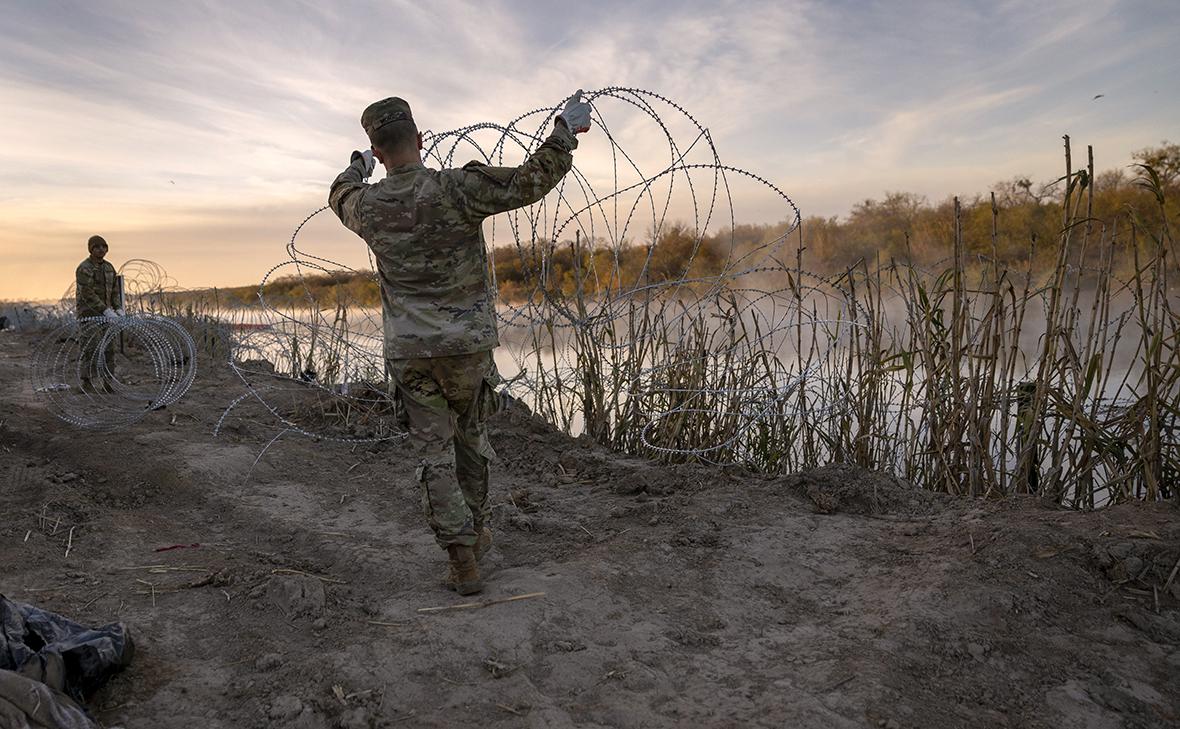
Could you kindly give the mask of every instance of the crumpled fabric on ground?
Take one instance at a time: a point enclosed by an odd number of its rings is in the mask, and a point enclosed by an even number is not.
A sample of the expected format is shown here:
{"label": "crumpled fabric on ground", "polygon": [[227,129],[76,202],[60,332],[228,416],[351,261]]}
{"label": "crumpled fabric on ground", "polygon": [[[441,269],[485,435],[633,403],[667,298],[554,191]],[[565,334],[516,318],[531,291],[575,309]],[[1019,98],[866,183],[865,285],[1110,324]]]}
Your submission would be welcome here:
{"label": "crumpled fabric on ground", "polygon": [[60,615],[25,604],[12,602],[0,594],[0,727],[16,729],[96,729],[97,725],[87,714],[81,704],[84,698],[102,686],[115,673],[130,663],[134,653],[134,645],[126,625],[116,623],[92,629],[74,622]]}
{"label": "crumpled fabric on ground", "polygon": [[18,673],[8,670],[0,670],[0,727],[7,729],[98,729],[98,725],[87,715],[83,708],[66,695],[39,681],[27,678]]}

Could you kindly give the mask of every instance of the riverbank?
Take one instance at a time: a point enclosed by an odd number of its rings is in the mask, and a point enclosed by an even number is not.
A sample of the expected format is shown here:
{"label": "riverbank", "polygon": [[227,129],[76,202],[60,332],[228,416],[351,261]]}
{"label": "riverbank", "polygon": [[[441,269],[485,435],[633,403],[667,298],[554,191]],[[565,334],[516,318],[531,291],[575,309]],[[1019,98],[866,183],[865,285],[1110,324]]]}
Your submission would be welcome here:
{"label": "riverbank", "polygon": [[520,411],[499,414],[492,427],[495,547],[485,567],[485,600],[545,594],[482,608],[420,612],[467,602],[440,587],[444,562],[420,516],[411,453],[399,444],[349,445],[285,435],[264,449],[279,432],[256,404],[240,404],[215,440],[212,427],[242,387],[225,365],[202,360],[196,384],[180,403],[111,434],[76,430],[50,416],[24,382],[35,335],[0,332],[0,573],[4,594],[90,624],[125,621],[138,640],[135,661],[90,701],[101,723],[126,727],[448,727],[468,723],[510,727],[792,726],[805,727],[1155,727],[1180,722],[1180,576],[1180,514],[1174,504],[1131,503],[1092,513],[1065,511],[1031,499],[964,500],[917,491],[891,477],[841,466],[777,478],[703,466],[662,467],[565,436]]}

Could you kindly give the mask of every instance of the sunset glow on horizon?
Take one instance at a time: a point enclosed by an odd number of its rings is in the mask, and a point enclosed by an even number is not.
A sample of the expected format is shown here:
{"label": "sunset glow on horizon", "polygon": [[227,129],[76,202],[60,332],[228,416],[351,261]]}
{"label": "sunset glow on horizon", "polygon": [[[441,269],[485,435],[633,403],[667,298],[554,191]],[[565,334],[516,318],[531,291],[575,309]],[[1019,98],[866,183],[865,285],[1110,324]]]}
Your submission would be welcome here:
{"label": "sunset glow on horizon", "polygon": [[[842,216],[858,201],[899,189],[938,199],[984,192],[996,181],[1024,174],[1045,182],[1061,175],[1061,135],[1094,146],[1100,170],[1127,165],[1136,150],[1180,137],[1179,59],[1174,51],[1180,3],[1113,0],[1089,3],[1043,2],[868,3],[840,2],[471,3],[447,0],[433,3],[363,2],[345,6],[287,3],[11,2],[0,19],[0,196],[6,207],[0,222],[0,300],[55,299],[67,289],[92,233],[108,238],[112,263],[143,257],[160,263],[183,287],[250,285],[284,257],[284,247],[298,222],[326,202],[328,184],[366,140],[357,119],[368,102],[395,94],[410,100],[421,129],[445,130],[480,121],[506,121],[530,109],[557,105],[572,90],[627,86],[653,90],[681,104],[708,128],[726,163],[756,172],[785,190],[807,215]],[[319,244],[359,266],[365,259],[364,245],[330,218],[312,230]],[[782,219],[781,208],[751,198],[737,222],[768,223]],[[591,166],[608,145],[592,131],[583,137],[574,162]]]}

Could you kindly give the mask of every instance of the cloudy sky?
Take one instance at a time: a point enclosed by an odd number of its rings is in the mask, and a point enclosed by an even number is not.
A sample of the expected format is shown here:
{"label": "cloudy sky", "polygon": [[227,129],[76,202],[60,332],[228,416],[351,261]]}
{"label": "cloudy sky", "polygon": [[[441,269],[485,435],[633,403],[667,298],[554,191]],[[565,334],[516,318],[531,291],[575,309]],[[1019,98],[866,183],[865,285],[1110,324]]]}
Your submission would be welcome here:
{"label": "cloudy sky", "polygon": [[[1175,52],[1180,10],[1176,0],[859,2],[834,0],[636,2],[488,1],[205,2],[6,0],[0,20],[0,299],[55,298],[69,285],[89,234],[105,235],[115,264],[131,258],[152,258],[184,286],[252,284],[284,257],[283,246],[303,217],[324,203],[327,185],[364,139],[357,120],[365,104],[392,94],[410,99],[420,126],[441,131],[480,121],[505,121],[534,108],[555,105],[572,90],[625,86],[654,90],[680,104],[708,127],[725,163],[761,174],[787,192],[807,215],[843,215],[855,201],[900,189],[936,199],[985,191],[996,181],[1021,174],[1047,180],[1060,175],[1061,134],[1095,146],[1099,168],[1125,165],[1134,150],[1180,136],[1180,55]],[[322,215],[309,234],[359,263],[364,246]],[[753,195],[735,206],[742,221],[771,222],[783,217],[783,207]],[[609,149],[592,130],[577,153],[578,165],[594,166]]]}

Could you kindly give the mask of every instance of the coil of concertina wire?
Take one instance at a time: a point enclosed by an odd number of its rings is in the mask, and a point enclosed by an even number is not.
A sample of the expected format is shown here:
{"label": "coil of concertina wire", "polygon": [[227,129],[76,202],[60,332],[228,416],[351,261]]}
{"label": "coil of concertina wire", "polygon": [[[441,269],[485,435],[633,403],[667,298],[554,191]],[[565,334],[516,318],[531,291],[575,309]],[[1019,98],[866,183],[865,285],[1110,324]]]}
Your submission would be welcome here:
{"label": "coil of concertina wire", "polygon": [[[766,177],[723,163],[708,129],[681,105],[658,93],[636,88],[611,87],[584,94],[593,107],[594,126],[575,154],[575,165],[556,188],[537,203],[489,218],[483,224],[493,286],[497,256],[514,256],[525,277],[522,291],[496,302],[503,342],[521,370],[511,383],[511,396],[526,403],[542,388],[578,382],[584,362],[577,350],[556,345],[549,368],[541,372],[526,352],[512,349],[512,332],[546,331],[566,343],[591,339],[610,357],[650,348],[651,334],[628,326],[636,308],[658,309],[665,329],[679,341],[659,343],[675,349],[678,364],[717,370],[716,387],[682,393],[667,365],[650,361],[631,371],[615,396],[630,398],[640,414],[640,440],[652,451],[708,458],[741,436],[737,431],[716,446],[686,448],[675,442],[656,442],[655,427],[673,417],[713,413],[738,419],[743,432],[770,418],[783,418],[804,396],[842,374],[814,367],[794,373],[783,366],[753,387],[737,384],[722,371],[724,363],[757,361],[805,328],[821,352],[839,346],[864,315],[840,293],[838,282],[783,263],[788,237],[797,230],[802,216],[793,201]],[[295,382],[325,398],[346,399],[347,383],[360,371],[383,373],[380,314],[352,311],[343,323],[337,301],[316,302],[311,286],[303,286],[310,320],[267,300],[267,284],[281,275],[295,277],[358,270],[309,250],[304,228],[327,208],[316,209],[299,224],[287,245],[287,259],[266,272],[258,291],[265,325],[239,332],[231,364],[248,390],[228,410],[252,396],[286,429],[328,439],[332,435],[291,417],[257,381],[261,375]],[[529,111],[503,124],[484,122],[445,132],[423,131],[423,158],[429,167],[455,168],[473,159],[494,166],[517,166],[543,143],[561,105]],[[753,245],[740,244],[732,183],[741,180],[778,204],[783,222],[780,233]],[[297,362],[278,362],[264,353],[291,351],[293,342],[310,343],[348,365],[335,383],[295,375]],[[554,261],[578,245],[587,246],[589,268],[578,272],[599,293],[575,303],[553,279]],[[695,341],[691,324],[722,310],[733,312],[758,334],[725,343]],[[690,211],[680,230],[689,240],[686,253],[671,262],[661,249],[662,233],[676,227],[671,210]],[[707,238],[723,248],[721,265],[699,275],[696,264]],[[638,271],[627,270],[624,261],[641,239],[650,241]],[[843,412],[846,400],[820,406],[821,414]],[[266,358],[276,366],[262,370],[241,363]],[[722,402],[742,402],[740,413],[718,409]],[[370,253],[368,276],[376,268]],[[400,430],[384,437],[404,438]]]}
{"label": "coil of concertina wire", "polygon": [[69,322],[50,331],[35,349],[30,381],[35,396],[63,421],[84,429],[112,430],[131,425],[152,411],[174,404],[188,391],[196,377],[196,348],[192,336],[175,321],[161,316],[147,315],[114,318],[92,317]]}

